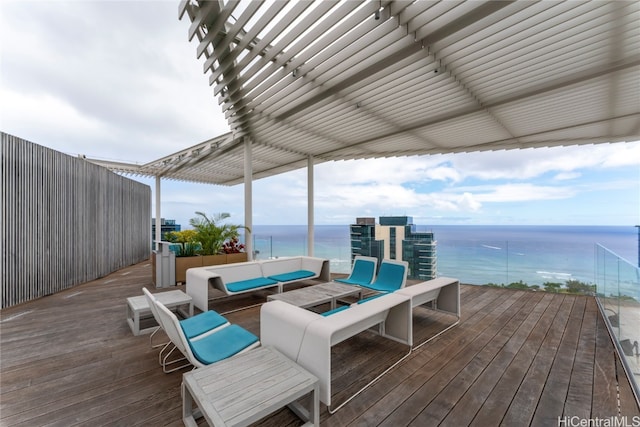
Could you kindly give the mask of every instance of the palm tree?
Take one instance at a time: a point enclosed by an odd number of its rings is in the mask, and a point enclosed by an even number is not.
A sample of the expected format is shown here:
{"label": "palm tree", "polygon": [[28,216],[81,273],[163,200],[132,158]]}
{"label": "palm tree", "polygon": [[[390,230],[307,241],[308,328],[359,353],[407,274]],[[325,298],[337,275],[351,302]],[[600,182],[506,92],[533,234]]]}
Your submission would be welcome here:
{"label": "palm tree", "polygon": [[218,213],[208,217],[204,212],[195,212],[198,217],[190,219],[190,225],[197,231],[197,238],[202,246],[201,255],[214,255],[220,253],[225,242],[239,236],[238,230],[242,228],[250,231],[249,228],[241,225],[219,224],[222,221],[230,217],[230,213]]}

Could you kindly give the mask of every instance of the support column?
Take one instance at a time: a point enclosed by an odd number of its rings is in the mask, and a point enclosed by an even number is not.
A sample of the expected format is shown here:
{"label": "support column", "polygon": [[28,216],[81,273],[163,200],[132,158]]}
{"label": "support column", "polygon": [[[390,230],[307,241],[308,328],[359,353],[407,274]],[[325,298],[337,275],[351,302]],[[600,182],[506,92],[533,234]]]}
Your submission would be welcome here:
{"label": "support column", "polygon": [[314,256],[314,161],[311,155],[308,158],[307,171],[308,169],[308,181],[307,185],[308,189],[308,256]]}
{"label": "support column", "polygon": [[244,199],[245,203],[244,212],[245,216],[244,225],[251,231],[245,230],[245,249],[247,253],[249,261],[253,260],[253,246],[252,231],[253,227],[252,220],[252,146],[250,138],[246,137],[244,139]]}
{"label": "support column", "polygon": [[156,175],[155,180],[155,243],[155,250],[158,251],[160,250],[160,242],[162,237],[161,230],[161,177]]}

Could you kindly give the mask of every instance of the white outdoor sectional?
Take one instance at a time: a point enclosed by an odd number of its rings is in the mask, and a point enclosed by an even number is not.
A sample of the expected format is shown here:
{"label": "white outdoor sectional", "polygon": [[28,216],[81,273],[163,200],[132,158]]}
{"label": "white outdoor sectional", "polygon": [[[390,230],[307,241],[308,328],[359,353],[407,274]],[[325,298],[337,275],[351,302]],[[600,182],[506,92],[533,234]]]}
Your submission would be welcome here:
{"label": "white outdoor sectional", "polygon": [[194,305],[202,311],[208,311],[208,305],[209,285],[229,295],[255,291],[264,289],[275,288],[277,293],[282,291],[284,285],[308,279],[319,279],[325,281],[330,281],[330,273],[329,260],[320,258],[304,256],[297,256],[273,259],[193,268],[188,269],[186,275],[186,293],[192,297]]}
{"label": "white outdoor sectional", "polygon": [[320,382],[320,401],[331,406],[331,347],[370,328],[376,327],[376,332],[385,337],[407,345],[410,352],[413,338],[412,329],[412,309],[410,297],[394,293],[389,293],[361,304],[355,304],[348,309],[326,316],[280,301],[270,301],[262,306],[260,314],[260,338],[263,345],[272,346],[319,378]]}
{"label": "white outdoor sectional", "polygon": [[[331,408],[331,347],[368,329],[372,329],[380,335],[407,345],[409,352],[425,344],[460,322],[460,285],[458,279],[442,277],[401,288],[394,292],[368,298],[348,307],[339,308],[323,315],[280,301],[270,301],[262,306],[260,314],[260,337],[262,345],[274,347],[318,377],[320,381],[320,400],[328,406],[329,412],[333,413],[342,407],[346,402],[335,408]],[[413,346],[413,309],[427,304],[432,309],[447,313],[456,317],[456,321],[417,346]],[[382,375],[402,361],[408,354],[386,370]],[[366,388],[378,379],[376,378],[364,387]]]}

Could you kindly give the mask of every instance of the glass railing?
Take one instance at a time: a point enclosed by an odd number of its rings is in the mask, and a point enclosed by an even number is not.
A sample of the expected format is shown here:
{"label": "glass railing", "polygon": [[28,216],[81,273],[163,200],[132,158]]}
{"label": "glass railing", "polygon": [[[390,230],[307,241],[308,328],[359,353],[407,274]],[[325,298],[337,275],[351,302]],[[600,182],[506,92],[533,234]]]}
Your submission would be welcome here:
{"label": "glass railing", "polygon": [[628,377],[632,383],[637,400],[640,393],[639,389],[640,379],[640,269],[614,253],[600,245],[596,245],[596,271],[595,276],[597,292],[597,300],[602,311],[617,347]]}
{"label": "glass railing", "polygon": [[[277,236],[253,235],[253,241],[254,259],[260,260],[291,256],[308,255],[308,242],[307,238],[292,239],[288,236],[282,237]],[[341,240],[316,238],[314,241],[314,256],[330,260],[330,271],[334,273],[349,273],[351,269],[351,248],[349,240]]]}
{"label": "glass railing", "polygon": [[[593,243],[581,244],[550,242],[543,240],[447,240],[438,241],[435,253],[436,258],[429,262],[437,266],[437,276],[457,277],[462,283],[479,285],[492,284],[500,286],[521,287],[525,286],[554,291],[562,291],[566,290],[593,295],[595,291],[594,286],[594,274]],[[308,239],[301,237],[260,235],[253,235],[255,259],[264,259],[300,255],[308,255]],[[346,274],[350,272],[351,245],[348,236],[344,239],[325,239],[317,235],[314,242],[314,256],[331,260],[331,272]]]}

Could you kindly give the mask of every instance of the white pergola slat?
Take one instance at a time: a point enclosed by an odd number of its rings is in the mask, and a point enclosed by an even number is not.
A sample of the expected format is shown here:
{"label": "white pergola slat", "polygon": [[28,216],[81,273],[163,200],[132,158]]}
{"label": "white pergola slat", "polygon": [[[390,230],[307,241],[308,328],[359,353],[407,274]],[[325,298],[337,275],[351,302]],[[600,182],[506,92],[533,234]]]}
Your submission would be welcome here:
{"label": "white pergola slat", "polygon": [[179,2],[178,16],[190,18],[187,39],[197,38],[195,50],[231,129],[229,133],[141,166],[111,164],[119,172],[230,186],[244,181],[245,137],[251,142],[252,179],[274,175],[317,163],[338,160],[640,140],[640,1],[411,1],[407,0],[315,1],[212,1],[188,0]]}

